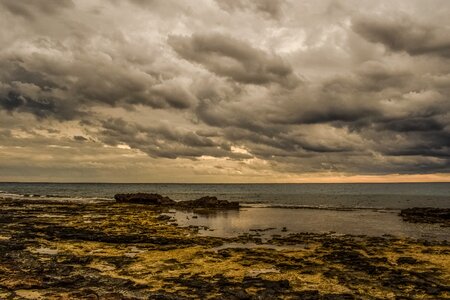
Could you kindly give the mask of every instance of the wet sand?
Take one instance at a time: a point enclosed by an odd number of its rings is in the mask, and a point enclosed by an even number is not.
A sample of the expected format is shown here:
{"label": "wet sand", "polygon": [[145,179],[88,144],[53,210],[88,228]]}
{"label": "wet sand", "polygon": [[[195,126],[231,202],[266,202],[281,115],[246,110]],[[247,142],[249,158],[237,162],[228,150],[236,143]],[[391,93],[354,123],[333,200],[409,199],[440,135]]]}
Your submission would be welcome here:
{"label": "wet sand", "polygon": [[217,237],[198,234],[209,229],[193,226],[187,227],[176,224],[169,211],[152,210],[144,205],[136,205],[109,203],[59,203],[34,200],[3,200],[0,204],[0,299],[297,299],[385,299],[404,298],[442,299],[450,297],[450,247],[447,241],[416,239],[404,237],[351,235],[311,232],[295,232],[288,226],[287,231],[272,232],[266,228],[239,232],[239,236]]}

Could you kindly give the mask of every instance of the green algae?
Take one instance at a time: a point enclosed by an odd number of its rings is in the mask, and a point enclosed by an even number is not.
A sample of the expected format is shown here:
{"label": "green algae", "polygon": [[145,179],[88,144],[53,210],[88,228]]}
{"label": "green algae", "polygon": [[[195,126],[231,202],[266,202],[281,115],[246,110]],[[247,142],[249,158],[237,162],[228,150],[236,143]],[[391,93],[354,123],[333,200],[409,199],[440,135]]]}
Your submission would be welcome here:
{"label": "green algae", "polygon": [[[7,299],[33,298],[54,299],[74,299],[96,297],[107,299],[146,299],[156,297],[163,299],[237,299],[242,298],[269,299],[280,298],[303,299],[337,298],[390,299],[401,297],[432,299],[449,297],[450,272],[449,247],[446,242],[430,243],[405,239],[344,236],[325,234],[293,234],[282,237],[277,235],[263,244],[257,235],[251,234],[237,238],[227,239],[198,236],[193,229],[174,226],[165,218],[158,218],[162,211],[148,209],[140,205],[49,203],[16,203],[0,199],[0,205],[7,208],[0,213],[1,235],[9,238],[0,239],[0,297]],[[253,243],[247,247],[232,247],[237,244]]]}

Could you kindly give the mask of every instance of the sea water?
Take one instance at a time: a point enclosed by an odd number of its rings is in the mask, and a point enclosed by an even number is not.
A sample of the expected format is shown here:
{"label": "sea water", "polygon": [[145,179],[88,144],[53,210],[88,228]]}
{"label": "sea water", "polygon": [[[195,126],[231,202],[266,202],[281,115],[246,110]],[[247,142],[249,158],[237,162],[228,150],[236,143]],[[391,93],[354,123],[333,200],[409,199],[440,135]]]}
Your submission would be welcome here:
{"label": "sea water", "polygon": [[345,208],[374,208],[397,209],[412,207],[429,207],[450,208],[450,183],[420,183],[334,184],[127,184],[105,183],[0,183],[0,197],[33,197],[37,198],[77,200],[113,200],[113,196],[117,193],[134,193],[138,192],[157,193],[170,197],[175,200],[187,200],[194,199],[204,196],[216,196],[220,199],[240,202],[252,206],[281,206]]}
{"label": "sea water", "polygon": [[438,224],[405,223],[398,214],[400,209],[411,207],[429,207],[450,208],[450,183],[403,183],[381,184],[122,184],[100,183],[0,183],[0,198],[51,200],[59,202],[69,201],[90,202],[103,202],[114,201],[113,197],[117,193],[134,193],[138,192],[157,193],[170,197],[175,200],[187,200],[209,195],[225,200],[238,201],[244,206],[239,210],[218,211],[213,214],[199,214],[198,212],[173,210],[169,212],[179,226],[198,226],[200,235],[230,237],[248,233],[259,233],[263,237],[272,235],[305,232],[380,236],[386,234],[402,237],[407,237],[431,240],[450,240],[450,227],[442,227]]}

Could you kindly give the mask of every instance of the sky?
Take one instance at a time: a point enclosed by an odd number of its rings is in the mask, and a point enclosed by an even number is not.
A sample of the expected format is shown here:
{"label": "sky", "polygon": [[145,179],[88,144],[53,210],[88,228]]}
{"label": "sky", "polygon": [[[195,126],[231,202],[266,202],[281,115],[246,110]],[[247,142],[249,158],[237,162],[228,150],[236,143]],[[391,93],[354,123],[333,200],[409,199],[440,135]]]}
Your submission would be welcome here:
{"label": "sky", "polygon": [[450,181],[450,17],[450,0],[398,0],[394,1],[342,0],[230,0],[226,1],[212,0],[0,0],[0,181],[115,182],[367,182]]}

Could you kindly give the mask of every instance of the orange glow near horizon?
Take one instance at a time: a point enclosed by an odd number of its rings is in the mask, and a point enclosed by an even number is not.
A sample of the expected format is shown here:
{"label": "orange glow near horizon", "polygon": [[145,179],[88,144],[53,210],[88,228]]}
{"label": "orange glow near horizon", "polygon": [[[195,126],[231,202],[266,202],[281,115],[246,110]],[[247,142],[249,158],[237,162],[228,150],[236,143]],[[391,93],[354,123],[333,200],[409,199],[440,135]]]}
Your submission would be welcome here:
{"label": "orange glow near horizon", "polygon": [[388,175],[358,175],[336,176],[331,175],[326,177],[326,175],[318,177],[314,176],[305,178],[300,178],[294,181],[296,183],[415,183],[446,182],[450,182],[450,174],[410,174],[406,175],[402,174],[390,174]]}

